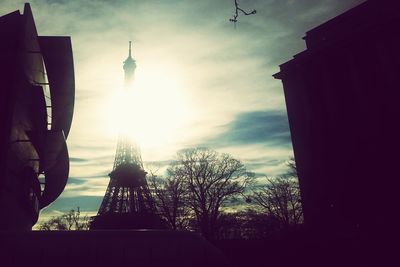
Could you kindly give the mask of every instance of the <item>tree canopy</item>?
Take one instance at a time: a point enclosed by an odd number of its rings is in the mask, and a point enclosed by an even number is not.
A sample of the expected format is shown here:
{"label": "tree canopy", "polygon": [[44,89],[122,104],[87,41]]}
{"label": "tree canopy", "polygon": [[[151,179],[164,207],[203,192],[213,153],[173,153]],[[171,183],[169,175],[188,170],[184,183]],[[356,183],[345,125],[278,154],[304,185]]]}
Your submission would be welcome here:
{"label": "tree canopy", "polygon": [[205,237],[209,238],[213,236],[216,229],[215,228],[220,211],[221,206],[228,200],[244,193],[245,187],[254,177],[251,173],[247,172],[245,166],[237,159],[228,154],[222,153],[206,148],[192,148],[179,151],[175,160],[168,169],[168,176],[183,181],[187,194],[187,198],[186,203],[193,212],[200,230]]}
{"label": "tree canopy", "polygon": [[52,218],[44,222],[39,225],[39,230],[49,231],[50,230],[88,230],[89,228],[89,220],[88,216],[81,216],[80,208],[78,207],[77,206],[77,210],[72,209],[68,212],[59,216],[52,217]]}

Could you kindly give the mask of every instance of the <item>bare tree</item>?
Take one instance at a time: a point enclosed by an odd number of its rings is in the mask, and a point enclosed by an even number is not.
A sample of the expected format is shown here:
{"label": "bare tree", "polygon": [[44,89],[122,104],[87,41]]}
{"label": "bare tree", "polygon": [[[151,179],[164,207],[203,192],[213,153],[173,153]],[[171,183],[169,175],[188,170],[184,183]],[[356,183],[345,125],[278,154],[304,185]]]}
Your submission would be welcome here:
{"label": "bare tree", "polygon": [[59,216],[55,217],[53,217],[47,221],[44,222],[39,225],[39,230],[88,230],[89,228],[89,220],[88,216],[84,215],[86,216],[81,217],[80,209],[81,208],[77,207],[77,210],[72,209],[68,212]]}
{"label": "bare tree", "polygon": [[169,167],[168,172],[170,177],[177,177],[183,180],[188,193],[187,204],[194,213],[199,229],[206,238],[213,238],[219,215],[221,206],[228,200],[243,193],[248,182],[254,177],[248,173],[242,163],[228,154],[221,154],[213,150],[205,148],[192,148],[179,151],[177,154],[177,160]]}
{"label": "bare tree", "polygon": [[287,174],[290,178],[291,177],[298,179],[298,175],[296,163],[294,157],[290,157],[289,162],[288,160],[287,165],[289,169],[287,172]]}
{"label": "bare tree", "polygon": [[218,221],[219,227],[216,235],[217,239],[260,239],[265,238],[279,232],[280,230],[280,223],[275,217],[265,213],[258,210],[250,209],[228,213],[223,211],[219,220]]}
{"label": "bare tree", "polygon": [[268,178],[265,185],[257,190],[253,191],[253,198],[257,204],[266,210],[267,214],[274,216],[280,221],[283,227],[285,227],[302,223],[303,219],[302,209],[300,197],[300,192],[297,179],[293,177],[285,178],[279,177],[277,178]]}
{"label": "bare tree", "polygon": [[184,181],[182,177],[176,176],[170,176],[166,178],[161,178],[151,173],[148,180],[149,181],[149,185],[153,193],[158,211],[159,211],[161,216],[166,220],[172,230],[183,230],[187,228],[188,224],[189,213],[190,211],[185,204],[185,200],[187,196],[187,192],[185,186]]}
{"label": "bare tree", "polygon": [[68,228],[67,230],[87,230],[88,228],[88,226],[89,218],[86,216],[81,217],[80,209],[78,206],[76,211],[73,209],[71,210],[67,213],[63,215],[62,216]]}
{"label": "bare tree", "polygon": [[68,227],[62,217],[63,216],[59,216],[57,217],[53,217],[47,221],[44,222],[39,225],[39,230],[47,231],[54,230],[68,230]]}
{"label": "bare tree", "polygon": [[229,19],[230,21],[234,23],[236,29],[236,22],[238,21],[239,11],[243,14],[247,16],[247,15],[251,15],[256,14],[256,10],[255,9],[249,12],[247,12],[241,8],[239,7],[238,0],[234,0],[235,8],[235,13],[232,18]]}

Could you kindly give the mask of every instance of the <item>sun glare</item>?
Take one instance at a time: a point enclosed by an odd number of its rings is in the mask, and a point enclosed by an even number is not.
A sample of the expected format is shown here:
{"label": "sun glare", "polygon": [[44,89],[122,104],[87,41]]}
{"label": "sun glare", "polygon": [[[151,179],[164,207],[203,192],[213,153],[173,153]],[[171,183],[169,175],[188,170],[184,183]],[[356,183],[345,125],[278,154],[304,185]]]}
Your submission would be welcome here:
{"label": "sun glare", "polygon": [[110,99],[106,101],[111,104],[107,108],[108,126],[108,132],[114,135],[121,133],[129,136],[143,148],[149,148],[160,147],[172,143],[181,132],[188,121],[190,112],[187,98],[185,96],[182,81],[171,68],[155,67],[149,66],[145,68],[137,69],[135,75],[135,79],[132,88],[116,88],[114,92],[110,92]]}

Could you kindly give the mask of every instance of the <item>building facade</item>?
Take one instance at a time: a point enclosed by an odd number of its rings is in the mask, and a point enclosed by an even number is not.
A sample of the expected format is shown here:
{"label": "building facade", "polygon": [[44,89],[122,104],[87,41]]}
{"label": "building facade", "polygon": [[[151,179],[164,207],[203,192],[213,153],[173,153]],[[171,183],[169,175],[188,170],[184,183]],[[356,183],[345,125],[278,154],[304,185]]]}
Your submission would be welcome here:
{"label": "building facade", "polygon": [[334,232],[352,232],[384,229],[396,223],[394,213],[397,209],[395,180],[398,175],[397,166],[399,160],[400,136],[398,124],[400,113],[398,101],[400,82],[400,37],[400,9],[397,1],[389,0],[370,0],[307,32],[304,38],[307,46],[306,50],[280,66],[280,72],[273,76],[281,80],[283,84],[294,151],[298,172],[305,219],[306,224],[313,229]]}

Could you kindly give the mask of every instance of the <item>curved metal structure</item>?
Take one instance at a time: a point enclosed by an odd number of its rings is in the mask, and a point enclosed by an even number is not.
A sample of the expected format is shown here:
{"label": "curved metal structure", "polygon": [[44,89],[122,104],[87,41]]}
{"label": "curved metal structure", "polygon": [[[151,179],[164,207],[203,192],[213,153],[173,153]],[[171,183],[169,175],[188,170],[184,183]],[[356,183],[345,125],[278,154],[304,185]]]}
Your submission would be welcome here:
{"label": "curved metal structure", "polygon": [[[47,36],[45,37],[39,37],[39,41],[47,71],[51,100],[51,130],[46,135],[46,148],[48,148],[44,156],[45,166],[45,185],[40,204],[41,208],[45,207],[55,200],[62,192],[67,182],[69,169],[69,159],[67,146],[65,140],[68,136],[72,121],[74,105],[74,72],[71,42],[70,37],[57,37]],[[56,150],[50,150],[55,147],[59,148]]]}
{"label": "curved metal structure", "polygon": [[74,70],[70,37],[42,37],[38,36],[30,6],[25,4],[23,14],[18,11],[13,12],[0,18],[0,51],[2,58],[0,65],[0,115],[1,134],[0,139],[0,209],[10,216],[0,222],[0,228],[5,229],[30,229],[37,220],[39,209],[48,205],[60,195],[67,182],[69,170],[69,160],[67,146],[65,140],[70,130],[72,120],[74,104]]}

